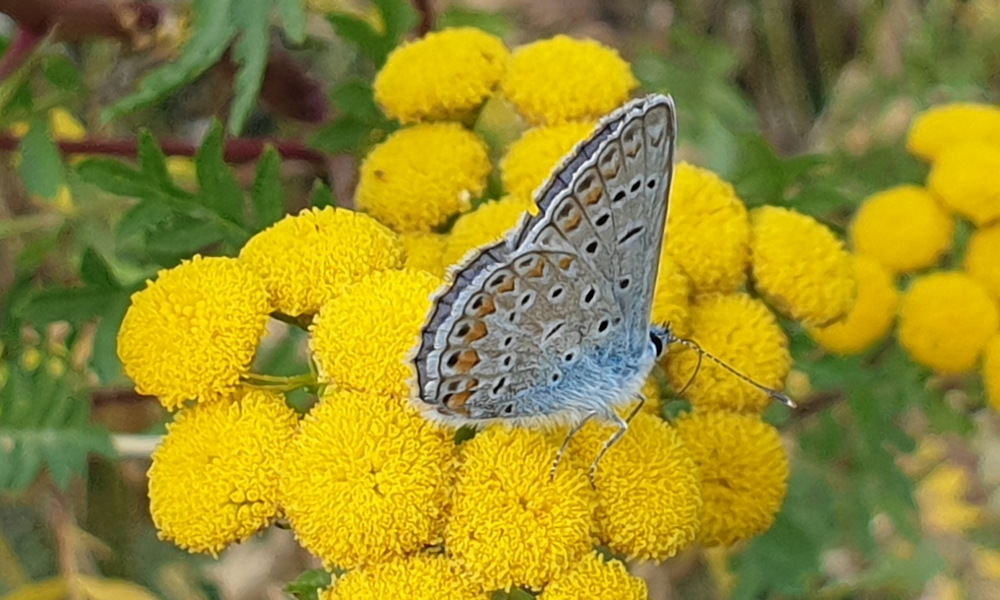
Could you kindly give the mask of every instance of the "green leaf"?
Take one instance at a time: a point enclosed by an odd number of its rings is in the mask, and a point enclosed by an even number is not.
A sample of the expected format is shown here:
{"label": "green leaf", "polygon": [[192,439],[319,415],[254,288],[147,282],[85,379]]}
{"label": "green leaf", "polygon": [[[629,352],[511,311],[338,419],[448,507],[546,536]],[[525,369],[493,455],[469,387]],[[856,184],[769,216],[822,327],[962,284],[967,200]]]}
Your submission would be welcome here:
{"label": "green leaf", "polygon": [[228,130],[235,135],[241,133],[257,101],[267,63],[270,47],[269,25],[272,0],[241,0],[233,5],[233,18],[240,30],[238,38],[233,46],[233,58],[240,67],[235,83],[235,96],[228,122]]}
{"label": "green leaf", "polygon": [[[384,38],[388,47],[386,53],[399,44],[405,35],[419,23],[419,16],[409,0],[374,0],[380,10],[385,29]],[[384,59],[378,63],[379,67],[384,63]]]}
{"label": "green leaf", "polygon": [[62,371],[50,369],[50,360],[60,360],[43,355],[34,369],[28,369],[20,359],[8,362],[9,375],[0,391],[0,439],[5,440],[0,446],[0,490],[18,494],[27,489],[45,467],[49,471],[55,483],[64,489],[75,475],[86,473],[88,456],[93,453],[112,459],[116,454],[107,431],[89,422],[90,400],[82,383],[82,378],[62,367]]}
{"label": "green leaf", "polygon": [[147,239],[146,249],[159,264],[170,265],[175,264],[184,258],[190,257],[193,253],[206,253],[207,249],[220,243],[226,239],[226,233],[217,222],[180,217],[166,226],[150,233]]}
{"label": "green leaf", "polygon": [[20,172],[29,193],[48,199],[54,199],[65,180],[63,160],[56,144],[53,140],[47,116],[39,116],[33,120],[29,129],[21,143],[22,158],[20,168]]}
{"label": "green leaf", "polygon": [[100,255],[92,248],[88,246],[83,255],[81,265],[81,277],[85,284],[92,289],[103,290],[115,290],[120,289],[120,284],[114,276],[108,265]]}
{"label": "green leaf", "polygon": [[174,213],[168,205],[154,201],[142,201],[127,211],[118,223],[115,231],[117,243],[121,244],[133,236],[137,236],[160,227],[170,219]]}
{"label": "green leaf", "polygon": [[369,23],[356,17],[345,14],[332,13],[327,15],[327,19],[334,28],[338,35],[355,44],[362,53],[371,60],[378,68],[382,65],[389,52],[386,42],[380,33],[373,28]]}
{"label": "green leaf", "polygon": [[255,212],[255,230],[259,231],[266,228],[280,219],[285,213],[285,198],[284,189],[280,177],[281,159],[277,151],[271,146],[267,146],[258,163],[256,175],[252,190],[252,199]]}
{"label": "green leaf", "polygon": [[472,27],[503,38],[508,38],[517,31],[517,25],[511,17],[503,13],[497,12],[486,12],[479,10],[472,10],[457,6],[451,6],[443,11],[440,15],[436,27],[439,29],[465,27]]}
{"label": "green leaf", "polygon": [[103,314],[108,305],[121,298],[126,293],[118,289],[72,288],[50,288],[35,293],[18,312],[18,317],[37,326],[57,321],[67,321],[74,324],[81,324]]}
{"label": "green leaf", "polygon": [[42,68],[46,78],[55,86],[64,90],[70,91],[78,89],[83,83],[83,78],[79,68],[72,62],[63,56],[55,55],[46,55],[42,60]]}
{"label": "green leaf", "polygon": [[227,221],[240,226],[244,225],[244,202],[243,193],[224,158],[224,134],[219,122],[214,122],[195,158],[198,180],[201,188],[199,198],[204,206]]}
{"label": "green leaf", "polygon": [[100,319],[93,341],[93,357],[90,362],[90,366],[98,377],[102,385],[108,385],[122,379],[122,366],[117,354],[117,338],[121,323],[130,304],[131,293],[121,294],[116,302],[109,304]]}
{"label": "green leaf", "polygon": [[126,113],[152,104],[203,74],[206,70],[218,62],[236,33],[230,14],[231,0],[196,0],[194,4],[196,19],[193,25],[194,33],[176,60],[167,62],[142,80],[138,90],[102,112],[102,119],[108,121]]}
{"label": "green leaf", "polygon": [[280,18],[284,25],[285,32],[292,43],[297,44],[303,44],[306,34],[306,17],[305,4],[304,0],[275,0]]}
{"label": "green leaf", "polygon": [[324,569],[311,569],[302,573],[293,581],[286,584],[284,591],[289,594],[300,600],[318,600],[320,591],[329,587],[332,582],[332,578],[329,572]]}
{"label": "green leaf", "polygon": [[372,133],[371,124],[345,116],[323,127],[313,138],[310,142],[311,146],[324,152],[332,154],[348,153],[359,154],[371,139]]}
{"label": "green leaf", "polygon": [[332,191],[328,186],[321,182],[317,182],[315,185],[310,198],[310,203],[312,207],[322,208],[328,206],[337,206],[337,202]]}
{"label": "green leaf", "polygon": [[355,120],[375,125],[387,121],[386,117],[379,107],[374,97],[374,91],[371,83],[365,80],[357,78],[352,78],[335,87],[331,93],[331,102],[345,115],[351,117]]}
{"label": "green leaf", "polygon": [[140,129],[138,140],[138,158],[141,171],[150,178],[161,188],[168,188],[174,185],[172,176],[170,174],[167,166],[166,157],[154,136],[147,128]]}
{"label": "green leaf", "polygon": [[180,190],[163,188],[148,174],[125,164],[117,160],[102,158],[89,158],[76,166],[76,171],[83,181],[93,184],[110,193],[128,197],[134,197],[146,200],[154,199],[167,200],[171,198],[190,200],[192,197],[190,193]]}

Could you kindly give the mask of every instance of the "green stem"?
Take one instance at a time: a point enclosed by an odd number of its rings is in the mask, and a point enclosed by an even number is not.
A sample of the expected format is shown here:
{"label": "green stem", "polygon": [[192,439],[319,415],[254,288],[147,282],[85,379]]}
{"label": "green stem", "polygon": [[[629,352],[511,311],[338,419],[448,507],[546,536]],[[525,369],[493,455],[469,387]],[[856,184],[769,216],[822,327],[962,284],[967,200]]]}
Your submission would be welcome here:
{"label": "green stem", "polygon": [[242,378],[243,383],[249,387],[268,390],[287,392],[304,387],[314,386],[319,384],[317,377],[312,373],[290,376],[277,376],[262,374],[256,374],[252,373]]}

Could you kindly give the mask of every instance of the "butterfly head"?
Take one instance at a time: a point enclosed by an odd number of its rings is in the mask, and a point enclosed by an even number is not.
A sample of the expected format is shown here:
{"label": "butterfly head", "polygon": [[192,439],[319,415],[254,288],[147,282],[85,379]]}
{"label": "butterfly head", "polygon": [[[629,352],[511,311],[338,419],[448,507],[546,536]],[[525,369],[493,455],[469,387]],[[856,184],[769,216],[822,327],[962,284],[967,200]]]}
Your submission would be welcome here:
{"label": "butterfly head", "polygon": [[666,350],[668,345],[678,340],[669,324],[664,325],[652,324],[649,331],[650,341],[654,350],[654,354],[657,359],[661,358],[663,354]]}

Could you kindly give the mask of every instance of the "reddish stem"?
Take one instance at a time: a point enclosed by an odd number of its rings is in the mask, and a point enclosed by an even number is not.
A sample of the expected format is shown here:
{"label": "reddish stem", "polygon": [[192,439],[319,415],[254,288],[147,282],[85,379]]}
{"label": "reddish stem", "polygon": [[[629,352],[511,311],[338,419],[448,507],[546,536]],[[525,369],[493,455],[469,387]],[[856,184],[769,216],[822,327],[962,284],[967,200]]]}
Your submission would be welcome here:
{"label": "reddish stem", "polygon": [[421,19],[417,29],[417,34],[421,37],[432,31],[435,25],[435,16],[433,8],[431,5],[431,0],[413,0],[414,8],[420,13]]}

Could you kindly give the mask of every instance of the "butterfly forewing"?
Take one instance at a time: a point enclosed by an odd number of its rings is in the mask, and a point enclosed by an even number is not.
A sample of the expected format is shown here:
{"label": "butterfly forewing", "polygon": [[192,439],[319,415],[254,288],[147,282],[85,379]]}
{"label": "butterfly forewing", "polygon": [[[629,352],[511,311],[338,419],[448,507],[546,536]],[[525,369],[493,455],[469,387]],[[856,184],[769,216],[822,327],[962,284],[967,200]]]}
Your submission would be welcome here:
{"label": "butterfly forewing", "polygon": [[506,241],[485,249],[455,271],[451,283],[438,298],[426,324],[415,359],[420,402],[441,414],[458,420],[521,419],[575,411],[583,415],[590,403],[610,403],[616,377],[629,371],[629,363],[639,363],[648,344],[650,309],[667,207],[675,133],[673,104],[661,96],[631,102],[605,119],[592,136],[577,147],[539,192],[540,215],[525,218]]}

